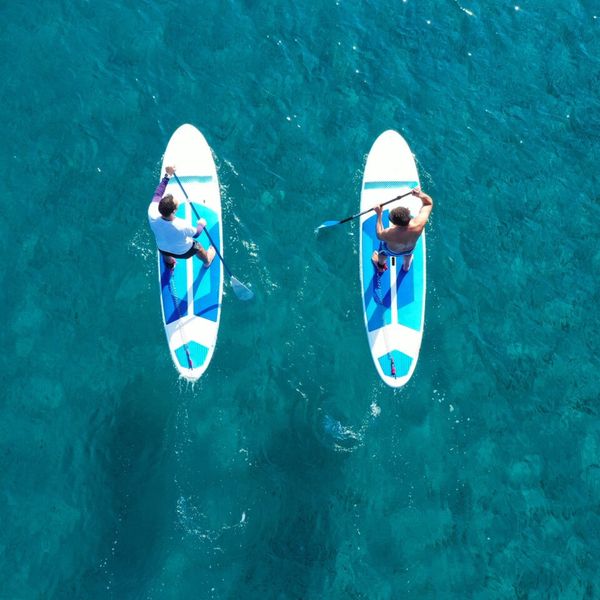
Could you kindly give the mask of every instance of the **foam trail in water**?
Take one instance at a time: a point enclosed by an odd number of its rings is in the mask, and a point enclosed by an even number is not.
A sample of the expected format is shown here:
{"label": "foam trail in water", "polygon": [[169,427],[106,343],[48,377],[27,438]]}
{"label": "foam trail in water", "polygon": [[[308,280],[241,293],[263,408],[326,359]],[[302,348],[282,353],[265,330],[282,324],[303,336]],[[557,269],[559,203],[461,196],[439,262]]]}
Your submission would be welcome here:
{"label": "foam trail in water", "polygon": [[342,424],[341,422],[330,415],[325,415],[323,419],[323,429],[327,437],[333,444],[335,451],[351,452],[362,445],[366,431],[381,413],[381,409],[374,400],[370,405],[368,414],[362,420],[357,432],[348,426]]}
{"label": "foam trail in water", "polygon": [[470,10],[462,6],[458,1],[459,0],[455,0],[455,4],[459,7],[459,9],[465,13],[470,16],[475,16],[473,12]]}

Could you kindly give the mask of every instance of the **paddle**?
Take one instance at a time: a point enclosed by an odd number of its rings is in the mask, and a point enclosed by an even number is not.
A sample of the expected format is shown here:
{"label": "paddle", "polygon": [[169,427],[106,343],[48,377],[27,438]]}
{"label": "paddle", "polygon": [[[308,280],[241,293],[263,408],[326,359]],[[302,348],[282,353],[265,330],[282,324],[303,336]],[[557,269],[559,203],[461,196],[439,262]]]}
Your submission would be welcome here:
{"label": "paddle", "polygon": [[[203,231],[205,232],[211,244],[215,249],[216,253],[221,261],[230,278],[230,284],[237,297],[242,300],[249,300],[253,298],[254,294],[250,289],[233,276],[232,272],[228,267],[218,249],[214,243],[206,226]],[[190,204],[197,219],[201,219],[194,205],[189,200],[189,198],[183,186],[176,173],[172,173],[175,179],[182,191],[186,199]]]}
{"label": "paddle", "polygon": [[[323,223],[315,229],[315,233],[320,229],[330,227],[347,222],[363,215],[375,209],[374,207],[348,217],[342,220],[338,221],[327,221]],[[412,190],[380,204],[380,207],[390,203],[412,194],[413,189]]]}

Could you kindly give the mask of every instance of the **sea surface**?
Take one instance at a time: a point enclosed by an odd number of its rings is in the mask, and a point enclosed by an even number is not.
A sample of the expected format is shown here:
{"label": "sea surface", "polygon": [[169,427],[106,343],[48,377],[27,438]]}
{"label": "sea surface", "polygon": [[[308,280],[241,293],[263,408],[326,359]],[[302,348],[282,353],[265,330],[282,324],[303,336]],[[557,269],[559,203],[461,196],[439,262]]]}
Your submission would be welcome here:
{"label": "sea surface", "polygon": [[[0,599],[42,599],[559,599],[600,598],[600,6],[596,0],[505,1],[501,0],[327,0],[115,1],[18,0],[0,3],[1,218],[2,262],[0,350]],[[215,153],[223,195],[225,258],[236,277],[255,291],[253,302],[241,302],[226,287],[218,343],[210,368],[195,386],[180,380],[170,358],[161,321],[155,249],[145,216],[169,137],[184,122],[200,128]],[[426,324],[419,362],[410,383],[396,392],[380,381],[371,359],[361,311],[357,221],[314,234],[318,224],[357,213],[365,157],[377,136],[388,128],[401,132],[415,154],[423,187],[436,202],[428,229]]]}

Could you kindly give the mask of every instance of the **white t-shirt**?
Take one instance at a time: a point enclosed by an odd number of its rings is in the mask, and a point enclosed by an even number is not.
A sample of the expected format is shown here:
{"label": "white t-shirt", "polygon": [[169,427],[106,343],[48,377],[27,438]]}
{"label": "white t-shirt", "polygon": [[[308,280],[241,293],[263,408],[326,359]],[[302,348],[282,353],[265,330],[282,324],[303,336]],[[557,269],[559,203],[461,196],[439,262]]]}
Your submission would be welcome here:
{"label": "white t-shirt", "polygon": [[158,209],[158,202],[151,202],[148,208],[148,217],[150,226],[155,236],[157,246],[160,250],[175,254],[184,254],[191,249],[194,240],[193,235],[197,233],[197,229],[187,224],[183,219],[176,217],[172,221],[168,221],[162,218]]}

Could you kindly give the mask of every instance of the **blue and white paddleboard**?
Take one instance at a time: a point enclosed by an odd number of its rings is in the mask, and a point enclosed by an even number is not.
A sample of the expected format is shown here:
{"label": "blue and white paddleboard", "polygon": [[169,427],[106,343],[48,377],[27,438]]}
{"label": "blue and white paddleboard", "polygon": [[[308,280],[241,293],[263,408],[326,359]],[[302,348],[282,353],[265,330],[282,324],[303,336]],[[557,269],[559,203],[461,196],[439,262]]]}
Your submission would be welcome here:
{"label": "blue and white paddleboard", "polygon": [[[379,276],[372,262],[373,251],[378,250],[379,244],[376,234],[376,213],[370,212],[360,218],[360,268],[364,315],[370,349],[376,369],[385,383],[393,387],[400,387],[407,383],[414,371],[418,358],[423,332],[426,284],[425,231],[421,234],[414,251],[412,265],[407,273],[402,270],[403,258],[387,257],[388,270]],[[381,134],[374,143],[369,153],[364,172],[361,193],[361,212],[407,192],[420,184],[414,158],[408,145],[399,133],[389,130]],[[382,218],[384,227],[389,227],[389,211],[398,206],[408,206],[412,216],[416,216],[423,204],[418,197],[410,195],[384,207]]]}
{"label": "blue and white paddleboard", "polygon": [[[172,272],[166,268],[163,258],[158,253],[158,265],[163,322],[171,355],[177,369],[184,378],[195,381],[204,373],[210,362],[216,345],[221,309],[223,285],[223,263],[216,255],[209,268],[205,268],[199,258],[177,259],[176,269]],[[201,132],[191,125],[185,123],[174,132],[164,153],[161,176],[165,173],[165,166],[175,166],[177,175],[189,198],[189,203],[175,177],[169,181],[165,194],[171,194],[181,202],[176,215],[195,227],[198,219],[190,205],[192,201],[199,216],[206,219],[210,237],[219,251],[223,256],[221,198],[216,168],[211,149]],[[204,232],[197,239],[206,250],[211,244]]]}

